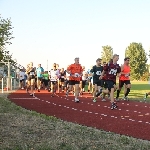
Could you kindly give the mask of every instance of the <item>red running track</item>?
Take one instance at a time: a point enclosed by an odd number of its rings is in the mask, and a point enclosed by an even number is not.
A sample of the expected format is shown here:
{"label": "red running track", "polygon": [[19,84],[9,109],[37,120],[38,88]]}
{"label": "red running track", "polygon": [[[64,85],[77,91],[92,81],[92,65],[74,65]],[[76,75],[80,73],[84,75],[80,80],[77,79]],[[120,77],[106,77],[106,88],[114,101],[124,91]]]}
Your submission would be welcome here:
{"label": "red running track", "polygon": [[80,99],[80,103],[75,103],[72,95],[66,98],[65,94],[58,94],[54,97],[51,98],[49,93],[46,91],[42,91],[39,93],[35,93],[35,98],[30,96],[25,91],[19,90],[14,93],[10,94],[8,98],[13,102],[20,106],[29,110],[33,110],[38,112],[44,114],[51,116],[54,116],[63,120],[91,127],[94,127],[98,129],[102,129],[106,131],[114,132],[120,134],[126,135],[146,140],[150,140],[150,104],[148,103],[135,102],[131,101],[127,102],[128,101],[122,101],[118,102],[118,106],[119,106],[117,110],[110,110],[110,104],[109,100],[103,103],[100,99],[95,103],[93,103],[91,98],[88,94],[84,94]]}

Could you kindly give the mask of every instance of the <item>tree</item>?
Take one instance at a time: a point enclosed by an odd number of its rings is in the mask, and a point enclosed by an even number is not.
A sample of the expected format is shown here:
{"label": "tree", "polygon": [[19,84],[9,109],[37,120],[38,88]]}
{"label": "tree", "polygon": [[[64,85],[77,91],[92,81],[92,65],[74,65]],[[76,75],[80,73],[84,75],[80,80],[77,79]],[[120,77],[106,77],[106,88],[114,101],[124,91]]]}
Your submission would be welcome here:
{"label": "tree", "polygon": [[147,55],[141,43],[136,43],[134,42],[132,43],[127,47],[125,52],[125,56],[130,58],[131,75],[131,79],[140,80],[140,79],[147,71],[147,64],[146,66],[147,60]]}
{"label": "tree", "polygon": [[0,61],[3,60],[3,57],[5,60],[6,56],[8,56],[6,57],[10,56],[8,51],[6,51],[6,46],[12,44],[11,41],[12,37],[13,39],[12,34],[13,34],[12,29],[13,29],[11,20],[9,19],[3,19],[0,14]]}
{"label": "tree", "polygon": [[108,63],[110,60],[111,58],[112,60],[113,54],[113,48],[111,46],[107,45],[106,46],[102,46],[101,58],[103,62],[104,62]]}

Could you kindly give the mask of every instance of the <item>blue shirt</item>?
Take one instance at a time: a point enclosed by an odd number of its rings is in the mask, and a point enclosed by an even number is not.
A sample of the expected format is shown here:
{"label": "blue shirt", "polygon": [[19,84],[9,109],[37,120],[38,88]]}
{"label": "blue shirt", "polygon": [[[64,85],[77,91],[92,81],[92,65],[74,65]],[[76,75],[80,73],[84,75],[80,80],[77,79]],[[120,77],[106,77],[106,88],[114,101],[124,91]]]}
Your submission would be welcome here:
{"label": "blue shirt", "polygon": [[36,69],[37,75],[37,77],[43,77],[43,74],[40,73],[44,72],[44,69],[41,67],[40,67]]}

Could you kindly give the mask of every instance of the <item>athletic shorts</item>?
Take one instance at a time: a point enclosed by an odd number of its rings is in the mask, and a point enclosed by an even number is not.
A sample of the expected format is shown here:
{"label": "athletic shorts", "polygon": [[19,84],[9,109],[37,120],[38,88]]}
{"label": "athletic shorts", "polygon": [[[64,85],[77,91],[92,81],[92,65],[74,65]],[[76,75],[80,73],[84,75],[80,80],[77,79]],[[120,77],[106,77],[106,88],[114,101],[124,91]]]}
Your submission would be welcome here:
{"label": "athletic shorts", "polygon": [[26,81],[23,79],[19,81],[21,82],[19,83]]}
{"label": "athletic shorts", "polygon": [[114,88],[114,85],[116,85],[116,82],[112,80],[108,80],[104,81],[106,82],[106,89],[107,87],[110,92],[111,88]]}
{"label": "athletic shorts", "polygon": [[57,81],[51,81],[51,84],[56,85],[57,83]]}
{"label": "athletic shorts", "polygon": [[125,84],[126,85],[131,84],[130,81],[131,80],[119,80],[119,86],[121,89],[124,85]]}
{"label": "athletic shorts", "polygon": [[38,77],[36,78],[40,81],[42,81],[43,78],[42,77]]}
{"label": "athletic shorts", "polygon": [[80,83],[80,81],[70,80],[69,81],[69,85],[81,84]]}
{"label": "athletic shorts", "polygon": [[94,80],[93,83],[93,85],[101,86],[102,88],[102,80]]}
{"label": "athletic shorts", "polygon": [[58,79],[61,81],[59,82],[64,82],[66,80],[63,78]]}

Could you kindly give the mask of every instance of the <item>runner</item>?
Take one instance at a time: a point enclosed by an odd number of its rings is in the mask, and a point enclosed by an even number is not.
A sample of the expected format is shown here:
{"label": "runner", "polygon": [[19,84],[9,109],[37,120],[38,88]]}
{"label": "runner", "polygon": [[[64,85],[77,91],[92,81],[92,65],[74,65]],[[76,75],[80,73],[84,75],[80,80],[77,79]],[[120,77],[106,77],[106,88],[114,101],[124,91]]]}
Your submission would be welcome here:
{"label": "runner", "polygon": [[93,74],[93,79],[94,91],[93,95],[94,93],[94,97],[93,102],[96,102],[96,97],[97,99],[96,94],[97,92],[100,91],[101,87],[102,89],[102,82],[100,78],[101,76],[102,71],[103,73],[103,66],[101,66],[101,60],[99,57],[96,61],[96,65],[94,65],[90,72]]}
{"label": "runner", "polygon": [[124,85],[125,89],[124,98],[123,99],[128,101],[128,97],[127,97],[130,91],[131,85],[129,75],[130,77],[130,72],[129,59],[130,61],[129,57],[127,57],[124,59],[124,63],[121,67],[121,71],[119,79],[119,89],[117,91],[116,101],[119,101],[119,95],[122,88]]}
{"label": "runner", "polygon": [[41,68],[41,64],[39,64],[37,70],[36,68],[37,80],[37,84],[38,92],[40,92],[41,86],[42,83],[44,70],[42,66]]}
{"label": "runner", "polygon": [[116,79],[117,73],[118,75],[121,71],[121,67],[120,69],[119,63],[118,65],[117,62],[119,59],[119,55],[115,54],[113,56],[113,62],[111,62],[105,65],[107,66],[104,67],[104,71],[102,72],[101,79],[104,75],[105,72],[106,74],[106,80],[107,88],[108,89],[104,90],[101,88],[99,93],[95,96],[97,97],[102,93],[107,93],[107,95],[110,91],[111,106],[112,111],[113,109],[117,109],[117,107],[118,107],[114,101],[114,93],[116,86]]}
{"label": "runner", "polygon": [[82,93],[85,92],[85,87],[88,75],[86,71],[85,72],[85,67],[83,65],[82,69],[83,71],[82,75],[83,73],[82,77],[82,81],[80,81],[80,94],[84,94]]}
{"label": "runner", "polygon": [[79,63],[79,59],[77,56],[75,59],[75,63],[70,65],[67,69],[67,73],[70,74],[69,83],[69,88],[66,93],[66,95],[67,97],[70,91],[71,91],[73,86],[75,86],[75,92],[74,90],[75,94],[75,102],[79,102],[78,96],[79,94],[79,89],[80,79],[82,75],[82,70],[83,72],[82,67]]}
{"label": "runner", "polygon": [[48,71],[45,71],[43,75],[43,79],[45,90],[49,89],[48,88],[49,76]]}
{"label": "runner", "polygon": [[20,83],[20,88],[23,89],[24,89],[25,85],[24,83],[25,77],[25,73],[22,68],[21,70],[20,68],[19,77],[18,76]]}
{"label": "runner", "polygon": [[[94,89],[93,86],[93,81],[92,83],[93,78],[92,80],[93,77],[92,77],[90,72],[93,67],[92,65],[90,69],[89,68],[87,72],[88,76],[88,91],[89,95],[91,92],[92,94],[94,90],[93,89]],[[92,89],[92,92],[91,90]]]}
{"label": "runner", "polygon": [[66,76],[66,73],[63,67],[60,72],[60,87],[62,92],[64,92],[65,86],[65,82],[64,84]]}
{"label": "runner", "polygon": [[30,96],[34,96],[34,91],[33,91],[35,84],[35,73],[36,71],[33,66],[33,62],[31,62],[27,67],[26,72],[28,76],[28,80],[27,78],[28,82],[27,85],[28,83],[27,88],[26,90],[28,94],[29,91],[29,87],[31,87],[31,91]]}
{"label": "runner", "polygon": [[54,95],[57,90],[57,82],[59,74],[59,72],[56,68],[56,63],[53,64],[53,70],[52,68],[49,74],[50,74],[51,90],[52,94],[51,97],[54,97]]}

